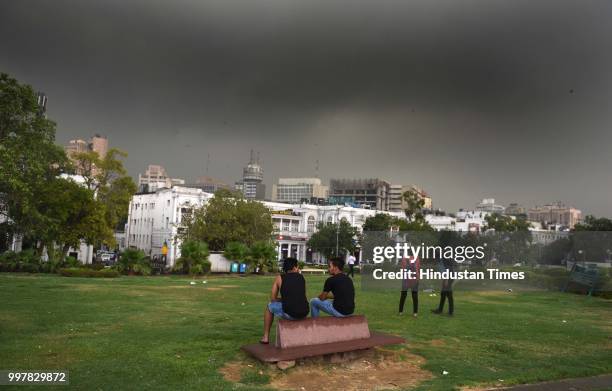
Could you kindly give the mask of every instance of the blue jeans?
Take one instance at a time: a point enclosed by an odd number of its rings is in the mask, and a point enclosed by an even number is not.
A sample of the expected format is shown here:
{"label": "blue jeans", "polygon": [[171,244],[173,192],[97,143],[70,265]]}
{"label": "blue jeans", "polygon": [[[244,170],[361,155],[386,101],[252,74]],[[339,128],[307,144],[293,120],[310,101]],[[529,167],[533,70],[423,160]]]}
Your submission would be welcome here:
{"label": "blue jeans", "polygon": [[344,317],[348,315],[342,314],[336,310],[333,306],[333,300],[321,300],[318,298],[314,298],[310,301],[311,313],[311,317],[315,318],[319,316],[319,312],[322,311],[326,313],[335,317]]}
{"label": "blue jeans", "polygon": [[273,301],[268,304],[268,310],[274,315],[281,318],[289,320],[294,320],[294,318],[284,312],[282,306],[282,302],[278,301]]}

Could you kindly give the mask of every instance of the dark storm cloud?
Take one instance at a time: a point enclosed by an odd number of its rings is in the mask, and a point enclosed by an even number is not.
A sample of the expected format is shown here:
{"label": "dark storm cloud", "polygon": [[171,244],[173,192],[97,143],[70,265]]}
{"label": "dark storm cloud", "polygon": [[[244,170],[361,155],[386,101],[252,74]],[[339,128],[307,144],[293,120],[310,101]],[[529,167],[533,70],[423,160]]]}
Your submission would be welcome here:
{"label": "dark storm cloud", "polygon": [[99,132],[109,135],[111,144],[129,150],[128,170],[135,175],[151,163],[162,163],[172,175],[190,178],[203,174],[207,152],[212,156],[209,173],[231,181],[238,179],[251,147],[261,151],[268,185],[280,176],[314,175],[315,160],[319,158],[322,178],[380,176],[398,183],[417,183],[430,191],[437,206],[450,209],[472,206],[480,197],[493,196],[504,202],[519,201],[527,206],[559,199],[593,213],[612,215],[611,193],[610,120],[609,108],[612,101],[611,3],[606,1],[232,1],[50,1],[4,1],[0,6],[0,68],[49,95],[49,115],[58,121],[58,141]]}

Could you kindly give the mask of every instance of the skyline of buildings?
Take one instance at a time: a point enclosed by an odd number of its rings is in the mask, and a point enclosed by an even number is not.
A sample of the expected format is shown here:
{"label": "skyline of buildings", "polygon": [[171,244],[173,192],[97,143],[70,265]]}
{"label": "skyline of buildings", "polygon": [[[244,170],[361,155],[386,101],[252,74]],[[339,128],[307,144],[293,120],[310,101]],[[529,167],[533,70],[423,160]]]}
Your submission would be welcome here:
{"label": "skyline of buildings", "polygon": [[[320,178],[311,177],[293,178],[278,178],[278,183],[272,185],[272,197],[266,198],[263,176],[264,171],[260,161],[259,154],[255,155],[251,149],[249,162],[243,169],[243,179],[235,183],[233,189],[242,192],[245,198],[289,203],[300,203],[342,205],[392,212],[403,212],[407,205],[402,196],[407,190],[416,191],[424,202],[423,210],[433,211],[433,201],[431,196],[423,189],[415,185],[405,185],[393,184],[380,178],[350,179],[330,179],[329,186],[323,184]],[[540,223],[542,227],[555,226],[572,228],[582,220],[582,211],[572,206],[566,206],[559,201],[527,209],[515,203],[510,203],[508,207],[496,204],[494,198],[484,198],[476,205],[475,210],[512,216],[524,215],[529,221]],[[175,186],[184,186],[198,188],[207,193],[213,193],[222,188],[232,190],[232,186],[220,179],[209,176],[200,176],[192,184],[182,178],[170,177],[163,166],[150,163],[144,173],[138,173],[138,192],[155,192],[162,188],[171,188]],[[103,158],[108,151],[109,146],[108,138],[96,133],[87,141],[80,139],[71,139],[64,148],[69,159],[76,153],[94,151]],[[42,111],[46,110],[47,98],[43,93],[37,93],[37,99]],[[82,174],[82,169],[76,166],[76,175]]]}

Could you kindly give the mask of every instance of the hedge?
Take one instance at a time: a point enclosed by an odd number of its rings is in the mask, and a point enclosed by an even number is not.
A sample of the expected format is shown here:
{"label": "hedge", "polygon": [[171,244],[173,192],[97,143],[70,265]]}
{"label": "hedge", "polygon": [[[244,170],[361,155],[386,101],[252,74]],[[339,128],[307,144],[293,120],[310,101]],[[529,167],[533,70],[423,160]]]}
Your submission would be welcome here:
{"label": "hedge", "polygon": [[96,270],[88,268],[63,268],[59,270],[59,274],[63,276],[70,277],[93,277],[112,278],[117,277],[121,274],[117,271],[112,269],[106,269]]}

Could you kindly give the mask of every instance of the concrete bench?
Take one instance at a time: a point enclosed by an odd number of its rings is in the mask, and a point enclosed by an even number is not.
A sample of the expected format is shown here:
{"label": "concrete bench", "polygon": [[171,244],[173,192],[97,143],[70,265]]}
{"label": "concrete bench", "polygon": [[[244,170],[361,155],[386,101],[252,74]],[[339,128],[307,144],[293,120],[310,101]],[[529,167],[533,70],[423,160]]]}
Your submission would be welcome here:
{"label": "concrete bench", "polygon": [[371,348],[377,346],[393,344],[400,344],[406,342],[403,338],[382,333],[370,332],[366,318],[362,314],[343,318],[327,317],[309,318],[297,321],[279,320],[277,326],[276,341],[274,345],[254,344],[242,346],[242,350],[262,361],[267,362],[289,361],[301,358],[318,356],[336,353],[341,353]]}

